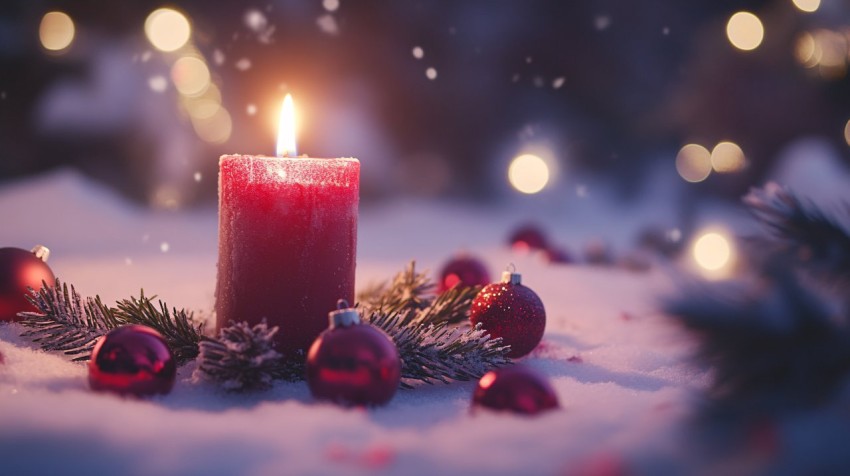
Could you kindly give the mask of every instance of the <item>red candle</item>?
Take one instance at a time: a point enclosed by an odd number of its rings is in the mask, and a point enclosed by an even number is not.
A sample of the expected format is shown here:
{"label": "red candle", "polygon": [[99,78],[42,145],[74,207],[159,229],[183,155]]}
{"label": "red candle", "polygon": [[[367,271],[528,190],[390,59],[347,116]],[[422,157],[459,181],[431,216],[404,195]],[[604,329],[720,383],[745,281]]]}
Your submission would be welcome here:
{"label": "red candle", "polygon": [[279,326],[277,337],[279,351],[289,356],[306,351],[314,340],[327,326],[327,316],[340,297],[354,303],[357,216],[359,197],[359,160],[351,158],[322,159],[294,156],[294,114],[283,112],[290,119],[281,121],[281,130],[289,129],[292,141],[278,140],[278,157],[227,155],[220,158],[219,195],[219,251],[216,296],[217,328],[221,328],[233,321],[246,321],[254,325],[265,318],[269,325]]}

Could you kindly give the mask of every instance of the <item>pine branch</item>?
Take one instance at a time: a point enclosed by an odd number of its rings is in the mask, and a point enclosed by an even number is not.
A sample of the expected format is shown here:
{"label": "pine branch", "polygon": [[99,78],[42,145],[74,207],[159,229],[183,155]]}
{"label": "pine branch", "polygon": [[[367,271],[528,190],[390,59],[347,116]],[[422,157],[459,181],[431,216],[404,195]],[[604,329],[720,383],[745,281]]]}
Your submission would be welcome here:
{"label": "pine branch", "polygon": [[203,324],[193,325],[193,313],[180,309],[174,308],[170,311],[165,303],[158,301],[158,307],[154,305],[152,301],[155,297],[145,297],[143,289],[138,298],[132,297],[117,302],[116,306],[115,315],[123,324],[139,324],[153,328],[161,334],[170,348],[177,362],[181,365],[195,358],[199,352],[198,346],[203,336]]}
{"label": "pine branch", "polygon": [[850,370],[850,330],[846,321],[837,319],[831,303],[803,285],[788,269],[766,269],[761,280],[745,287],[739,283],[711,284],[705,283],[692,287],[682,296],[667,302],[666,310],[697,336],[700,342],[696,360],[714,369],[714,379],[707,396],[716,409],[750,412],[761,412],[808,404],[819,403],[833,394]]}
{"label": "pine branch", "polygon": [[207,338],[201,341],[195,377],[218,383],[227,390],[234,391],[261,390],[270,388],[274,380],[280,379],[294,381],[304,377],[303,364],[285,360],[275,349],[274,335],[280,330],[276,325],[270,329],[264,319],[263,322],[252,327],[247,322],[233,323],[221,329],[217,339]]}
{"label": "pine branch", "polygon": [[357,297],[360,307],[367,310],[367,315],[370,311],[379,309],[384,313],[397,313],[408,310],[415,310],[425,308],[433,298],[436,285],[432,282],[426,273],[418,273],[415,269],[415,261],[411,261],[406,268],[395,276],[390,283],[383,283],[361,292]]}
{"label": "pine branch", "polygon": [[[402,378],[408,380],[417,380],[431,384],[437,381],[448,383],[452,380],[463,381],[478,379],[491,369],[511,363],[506,356],[510,346],[502,345],[502,339],[493,339],[478,325],[474,328],[463,329],[451,326],[445,321],[433,323],[404,324],[402,314],[371,314],[369,322],[385,331],[395,342],[402,360]],[[403,380],[402,386],[408,388],[412,386]]]}
{"label": "pine branch", "polygon": [[[773,183],[767,183],[762,189],[754,188],[742,199],[755,217],[760,220],[767,230],[769,239],[768,245],[772,245],[773,251],[783,255],[819,276],[850,285],[850,226],[845,217],[843,221],[833,214],[828,213],[811,203],[799,198],[788,189]],[[845,212],[850,210],[850,206],[845,206]]]}
{"label": "pine branch", "polygon": [[97,339],[121,323],[113,310],[103,304],[99,296],[86,299],[84,303],[72,284],[69,291],[68,285],[57,278],[52,288],[45,281],[39,292],[29,288],[30,294],[25,297],[39,310],[35,312],[22,312],[17,314],[24,319],[19,323],[29,329],[21,335],[36,342],[43,350],[63,352],[68,355],[78,355],[72,360],[77,361],[88,360]]}

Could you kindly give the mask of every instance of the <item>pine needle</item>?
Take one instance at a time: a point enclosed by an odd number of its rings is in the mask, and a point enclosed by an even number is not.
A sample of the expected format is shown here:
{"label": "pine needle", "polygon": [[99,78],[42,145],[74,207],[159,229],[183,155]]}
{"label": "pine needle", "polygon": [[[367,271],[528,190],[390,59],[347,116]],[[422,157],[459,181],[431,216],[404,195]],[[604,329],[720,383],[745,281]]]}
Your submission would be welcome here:
{"label": "pine needle", "polygon": [[782,187],[775,183],[769,183],[761,188],[754,188],[742,199],[753,214],[767,228],[768,236],[767,247],[805,269],[813,272],[815,276],[845,285],[850,285],[850,226],[847,222],[847,212],[850,206],[844,206],[845,212],[843,221],[834,213],[828,213],[814,204],[798,197],[786,187]]}
{"label": "pine needle", "polygon": [[76,356],[72,361],[84,361],[90,359],[90,354],[98,338],[120,323],[113,310],[104,305],[99,297],[82,299],[73,286],[61,283],[58,277],[52,287],[45,282],[39,291],[30,288],[27,298],[38,310],[37,312],[22,312],[17,315],[23,318],[21,325],[30,329],[21,334],[36,343],[43,349],[49,351],[57,351]]}
{"label": "pine needle", "polygon": [[170,312],[167,305],[160,300],[155,306],[152,301],[155,297],[146,297],[141,289],[139,298],[132,297],[117,302],[115,313],[116,317],[124,324],[136,324],[143,325],[153,328],[161,334],[171,349],[178,364],[183,364],[195,358],[199,352],[198,345],[203,335],[203,324],[193,325],[193,313],[181,309],[173,308]]}

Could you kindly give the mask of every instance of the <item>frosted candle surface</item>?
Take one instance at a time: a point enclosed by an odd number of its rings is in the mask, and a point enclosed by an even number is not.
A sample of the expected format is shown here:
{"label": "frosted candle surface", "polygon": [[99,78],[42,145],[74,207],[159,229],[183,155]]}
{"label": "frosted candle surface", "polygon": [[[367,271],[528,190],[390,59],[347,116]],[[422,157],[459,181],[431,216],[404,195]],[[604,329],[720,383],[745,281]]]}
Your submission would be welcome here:
{"label": "frosted candle surface", "polygon": [[217,328],[225,327],[230,321],[247,321],[254,324],[265,318],[270,326],[278,325],[278,350],[287,356],[304,351],[328,324],[328,313],[336,308],[336,301],[341,298],[354,302],[357,218],[359,198],[359,161],[355,159],[282,158],[255,156],[225,155],[220,160],[219,195],[219,254],[216,296]]}

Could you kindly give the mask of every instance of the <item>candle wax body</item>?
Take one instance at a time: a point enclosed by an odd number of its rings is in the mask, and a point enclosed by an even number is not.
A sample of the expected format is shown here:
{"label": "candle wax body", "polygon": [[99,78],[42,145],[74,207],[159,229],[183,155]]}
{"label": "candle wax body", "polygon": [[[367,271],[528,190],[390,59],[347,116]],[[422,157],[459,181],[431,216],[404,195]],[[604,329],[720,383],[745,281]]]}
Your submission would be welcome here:
{"label": "candle wax body", "polygon": [[354,159],[281,158],[256,156],[225,155],[220,160],[219,195],[219,250],[216,295],[217,329],[225,327],[232,321],[246,321],[254,325],[265,318],[270,326],[280,326],[276,337],[278,351],[291,358],[307,350],[317,336],[328,327],[328,312],[335,310],[338,298],[354,303],[357,219],[359,196],[359,161]]}

